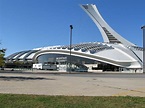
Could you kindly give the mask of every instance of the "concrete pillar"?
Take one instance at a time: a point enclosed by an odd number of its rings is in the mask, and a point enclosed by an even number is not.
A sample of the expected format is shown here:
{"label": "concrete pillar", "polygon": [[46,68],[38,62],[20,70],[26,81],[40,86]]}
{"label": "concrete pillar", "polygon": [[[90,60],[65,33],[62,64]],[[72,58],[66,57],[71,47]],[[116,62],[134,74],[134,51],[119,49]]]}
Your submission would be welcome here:
{"label": "concrete pillar", "polygon": [[145,25],[142,27],[141,28],[143,31],[143,73],[145,73]]}

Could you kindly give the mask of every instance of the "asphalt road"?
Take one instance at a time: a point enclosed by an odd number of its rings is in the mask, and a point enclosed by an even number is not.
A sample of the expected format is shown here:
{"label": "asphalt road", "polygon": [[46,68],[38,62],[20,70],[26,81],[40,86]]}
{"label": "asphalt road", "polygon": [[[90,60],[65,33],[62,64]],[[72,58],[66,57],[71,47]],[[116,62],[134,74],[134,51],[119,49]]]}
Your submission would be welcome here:
{"label": "asphalt road", "polygon": [[35,72],[29,71],[25,72],[24,70],[24,72],[20,71],[0,71],[1,75],[2,73],[5,74],[3,73],[8,74],[12,74],[27,75],[39,75],[37,76],[41,75],[50,76],[55,76],[53,75],[57,76],[61,76],[74,77],[93,77],[108,78],[145,78],[145,73],[121,73],[117,72],[119,73],[113,72],[107,72],[109,73],[105,72],[95,73],[91,72],[93,73],[89,72],[70,72],[72,73],[64,72],[55,72],[51,71],[41,72],[42,71],[38,72],[40,71],[37,72],[33,71]]}

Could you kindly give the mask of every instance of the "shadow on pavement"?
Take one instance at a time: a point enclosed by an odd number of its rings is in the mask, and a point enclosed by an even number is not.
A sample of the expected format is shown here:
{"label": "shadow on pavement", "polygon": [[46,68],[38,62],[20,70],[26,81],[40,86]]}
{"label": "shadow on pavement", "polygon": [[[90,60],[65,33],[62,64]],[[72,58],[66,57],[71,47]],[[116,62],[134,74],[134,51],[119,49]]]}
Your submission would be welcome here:
{"label": "shadow on pavement", "polygon": [[11,80],[15,81],[19,81],[32,80],[56,80],[54,79],[49,78],[35,77],[20,77],[6,76],[0,76],[0,80],[7,81],[13,81]]}

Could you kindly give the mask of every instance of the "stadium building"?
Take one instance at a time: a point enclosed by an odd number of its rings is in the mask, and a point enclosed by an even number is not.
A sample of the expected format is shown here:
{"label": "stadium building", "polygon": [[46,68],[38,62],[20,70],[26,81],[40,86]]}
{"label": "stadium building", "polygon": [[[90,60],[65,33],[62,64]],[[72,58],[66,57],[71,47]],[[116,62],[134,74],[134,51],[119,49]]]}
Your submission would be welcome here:
{"label": "stadium building", "polygon": [[[66,45],[55,46],[51,46],[24,51],[18,52],[6,57],[6,67],[13,67],[33,68],[31,67],[38,69],[46,69],[62,71],[69,71],[67,70],[76,71],[125,71],[142,72],[143,66],[143,48],[140,47],[130,42],[124,38],[112,29],[105,21],[100,14],[97,8],[94,4],[89,4],[85,5],[80,5],[83,10],[87,13],[94,22],[100,31],[102,35],[104,42],[90,42],[86,43],[76,44],[65,46]],[[70,52],[71,50],[71,54],[70,56]]]}

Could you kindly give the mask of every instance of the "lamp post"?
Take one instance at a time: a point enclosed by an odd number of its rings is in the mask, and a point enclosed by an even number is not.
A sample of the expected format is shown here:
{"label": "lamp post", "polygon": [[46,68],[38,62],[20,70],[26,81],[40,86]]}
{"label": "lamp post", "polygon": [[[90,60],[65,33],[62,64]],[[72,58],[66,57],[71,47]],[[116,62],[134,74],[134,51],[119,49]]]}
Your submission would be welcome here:
{"label": "lamp post", "polygon": [[69,66],[69,74],[71,72],[72,66],[72,59],[71,55],[72,43],[72,31],[73,27],[74,26],[70,25],[70,58],[69,63],[70,61]]}
{"label": "lamp post", "polygon": [[145,73],[145,25],[140,28],[143,30],[143,73]]}

